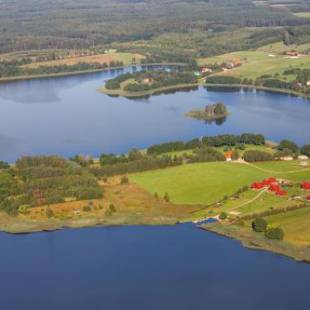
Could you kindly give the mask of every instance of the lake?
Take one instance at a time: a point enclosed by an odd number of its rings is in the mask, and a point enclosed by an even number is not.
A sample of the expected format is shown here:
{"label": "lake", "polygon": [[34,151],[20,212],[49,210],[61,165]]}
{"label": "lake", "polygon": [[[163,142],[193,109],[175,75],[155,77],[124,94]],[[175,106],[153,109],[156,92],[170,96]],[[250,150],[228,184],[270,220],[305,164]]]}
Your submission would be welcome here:
{"label": "lake", "polygon": [[[68,157],[77,154],[89,154],[94,156],[109,152],[119,153],[126,152],[133,147],[144,148],[152,144],[175,140],[187,140],[204,135],[251,132],[262,133],[269,139],[278,141],[284,138],[292,139],[301,144],[310,142],[310,101],[293,96],[257,91],[234,90],[218,91],[207,90],[202,87],[195,91],[153,96],[148,99],[139,99],[113,98],[96,91],[106,80],[131,69],[125,69],[74,76],[22,81],[11,83],[0,83],[0,160],[13,161],[23,155],[56,154]],[[228,106],[231,114],[223,124],[210,124],[185,117],[185,113],[193,109],[203,108],[206,104],[222,101]]]}
{"label": "lake", "polygon": [[267,252],[248,250],[235,241],[195,228],[189,224],[167,227],[141,227],[90,228],[23,235],[0,234],[1,253],[0,274],[0,308],[4,310],[87,310],[97,309],[120,310],[149,310],[228,309],[253,310],[270,309],[277,310],[306,309],[310,302],[310,265],[296,262],[288,258]]}

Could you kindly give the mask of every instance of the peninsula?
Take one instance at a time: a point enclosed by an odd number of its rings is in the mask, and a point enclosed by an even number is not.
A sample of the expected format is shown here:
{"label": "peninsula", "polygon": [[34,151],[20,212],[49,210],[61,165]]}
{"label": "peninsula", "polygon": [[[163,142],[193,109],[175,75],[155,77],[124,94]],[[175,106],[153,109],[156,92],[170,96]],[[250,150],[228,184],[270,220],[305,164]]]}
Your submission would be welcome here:
{"label": "peninsula", "polygon": [[135,97],[140,97],[149,96],[158,93],[162,93],[167,91],[184,90],[194,88],[198,86],[198,80],[194,73],[186,71],[166,70],[161,69],[161,70],[144,71],[133,73],[126,73],[107,81],[105,85],[98,90],[104,93],[112,96]]}
{"label": "peninsula", "polygon": [[[269,144],[262,135],[247,133],[239,135],[231,135],[207,136],[185,142],[177,141],[154,145],[144,150],[134,149],[123,155],[102,154],[98,160],[90,157],[76,156],[68,160],[57,156],[45,156],[23,157],[10,165],[0,161],[0,230],[13,233],[19,233],[60,229],[64,227],[73,227],[124,225],[170,225],[182,222],[193,222],[199,227],[240,240],[244,245],[276,252],[301,260],[310,261],[309,245],[310,241],[310,185],[309,168],[310,144],[300,147],[292,141],[284,140],[277,144]],[[213,223],[207,224],[210,219]]]}

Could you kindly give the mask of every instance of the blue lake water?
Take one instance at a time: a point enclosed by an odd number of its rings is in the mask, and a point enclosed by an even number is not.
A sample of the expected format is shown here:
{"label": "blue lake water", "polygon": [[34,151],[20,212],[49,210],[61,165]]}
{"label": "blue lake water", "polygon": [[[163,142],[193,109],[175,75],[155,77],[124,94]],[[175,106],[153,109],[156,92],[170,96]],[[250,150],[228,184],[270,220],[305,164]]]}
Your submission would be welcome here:
{"label": "blue lake water", "polygon": [[16,235],[0,234],[1,255],[0,272],[0,310],[94,310],[100,309],[117,310],[121,309],[134,310],[149,310],[228,309],[253,310],[270,309],[277,310],[308,309],[310,302],[310,265],[296,262],[288,258],[266,252],[248,250],[237,242],[195,228],[188,224],[171,227],[128,227],[64,230],[51,233],[40,233],[25,235]]}
{"label": "blue lake water", "polygon": [[[185,140],[206,135],[230,133],[255,132],[265,134],[268,138],[276,141],[286,138],[292,139],[301,144],[310,142],[310,100],[286,95],[256,91],[209,91],[201,87],[196,91],[154,96],[148,99],[131,100],[124,98],[113,98],[96,91],[106,80],[123,72],[121,69],[110,72],[105,72],[76,76],[23,81],[0,85],[0,160],[13,161],[22,155],[45,154],[59,154],[67,157],[78,153],[96,156],[103,152],[125,152],[134,147],[146,147],[152,144],[179,139]],[[210,124],[185,117],[186,112],[196,108],[200,108],[217,101],[223,101],[232,113],[222,125]]]}

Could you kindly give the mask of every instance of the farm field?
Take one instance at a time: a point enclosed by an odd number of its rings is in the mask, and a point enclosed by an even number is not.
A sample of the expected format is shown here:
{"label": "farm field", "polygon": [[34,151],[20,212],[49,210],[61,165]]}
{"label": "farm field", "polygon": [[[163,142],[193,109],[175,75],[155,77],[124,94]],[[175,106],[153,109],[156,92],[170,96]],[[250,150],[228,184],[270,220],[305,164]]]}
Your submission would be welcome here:
{"label": "farm field", "polygon": [[82,62],[85,63],[95,63],[104,64],[104,63],[108,64],[112,62],[120,61],[127,65],[132,64],[133,58],[138,63],[145,57],[139,54],[129,53],[120,53],[114,52],[116,53],[111,53],[95,55],[87,56],[78,56],[68,57],[63,59],[39,62],[28,64],[23,66],[23,68],[37,68],[41,66],[49,67],[53,66],[68,65],[74,65]]}
{"label": "farm field", "polygon": [[304,208],[280,214],[266,217],[266,219],[270,225],[279,226],[283,228],[286,233],[285,240],[301,246],[310,245],[310,208]]}
{"label": "farm field", "polygon": [[255,51],[243,51],[225,54],[219,56],[199,59],[198,62],[200,65],[204,65],[217,63],[219,64],[230,61],[240,61],[242,65],[233,69],[217,73],[216,75],[234,76],[242,78],[255,79],[264,75],[272,75],[278,74],[281,79],[288,81],[292,80],[295,76],[283,76],[283,72],[291,67],[296,68],[306,69],[310,68],[310,57],[309,55],[294,57],[290,57],[285,55],[277,54],[260,50]]}
{"label": "farm field", "polygon": [[247,185],[258,178],[265,178],[268,174],[243,164],[220,162],[214,163],[205,163],[189,164],[171,168],[136,174],[130,176],[130,179],[138,185],[154,194],[156,192],[162,197],[167,191],[173,203],[202,204],[206,205],[216,202],[221,199],[226,195],[230,195],[237,191],[240,187]]}
{"label": "farm field", "polygon": [[221,162],[189,164],[162,170],[151,171],[132,175],[131,180],[152,193],[158,193],[161,197],[166,191],[169,195],[172,202],[179,203],[189,203],[209,204],[214,203],[222,199],[225,195],[229,196],[236,192],[241,187],[249,185],[254,181],[269,177],[274,174],[279,178],[286,178],[293,181],[301,181],[310,179],[310,169],[299,166],[299,161],[292,161],[290,162],[267,162],[256,164],[245,164]]}

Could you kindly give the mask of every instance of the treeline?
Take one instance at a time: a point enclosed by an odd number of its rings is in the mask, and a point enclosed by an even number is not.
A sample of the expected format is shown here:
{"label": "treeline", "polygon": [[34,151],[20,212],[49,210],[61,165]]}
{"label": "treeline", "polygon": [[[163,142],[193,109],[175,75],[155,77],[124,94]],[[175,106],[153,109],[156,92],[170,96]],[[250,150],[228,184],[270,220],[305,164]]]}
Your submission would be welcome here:
{"label": "treeline", "polygon": [[205,146],[215,147],[226,146],[236,146],[239,144],[244,144],[265,145],[265,136],[258,134],[246,133],[239,135],[229,135],[205,136],[200,139],[193,139],[187,142],[177,141],[153,145],[148,148],[147,151],[148,154],[155,154],[157,155],[170,152],[179,151],[197,148]]}
{"label": "treeline", "polygon": [[92,167],[88,170],[97,177],[107,177],[117,175],[144,171],[164,168],[178,165],[182,164],[182,160],[175,158],[173,159],[169,156],[162,157],[146,157],[142,159],[127,162],[115,163],[111,165],[105,165],[101,167]]}
{"label": "treeline", "polygon": [[32,76],[46,74],[56,74],[61,73],[82,71],[95,70],[103,70],[109,68],[121,67],[124,65],[122,61],[113,61],[108,64],[106,63],[88,63],[82,62],[72,65],[65,65],[67,64],[62,65],[46,66],[41,66],[34,68],[27,67],[23,68],[16,65],[10,64],[5,64],[0,62],[0,77],[4,78],[5,77],[28,76]]}
{"label": "treeline", "polygon": [[127,80],[134,80],[133,82],[129,82],[124,88],[124,90],[132,92],[147,91],[153,89],[170,86],[182,84],[192,84],[197,82],[197,78],[194,74],[190,72],[186,72],[174,71],[169,72],[162,70],[155,70],[153,71],[144,71],[133,73],[127,73],[119,76],[113,79],[108,80],[105,85],[107,89],[120,89],[121,83]]}
{"label": "treeline", "polygon": [[283,74],[285,75],[296,74],[296,78],[292,81],[286,81],[279,78],[279,73],[273,76],[268,74],[263,75],[254,80],[246,78],[242,79],[237,77],[229,76],[210,76],[205,79],[207,84],[240,85],[251,85],[260,86],[272,89],[278,89],[289,90],[303,93],[310,94],[310,86],[306,84],[310,79],[310,69],[286,69]]}

